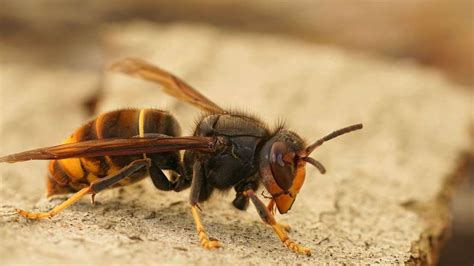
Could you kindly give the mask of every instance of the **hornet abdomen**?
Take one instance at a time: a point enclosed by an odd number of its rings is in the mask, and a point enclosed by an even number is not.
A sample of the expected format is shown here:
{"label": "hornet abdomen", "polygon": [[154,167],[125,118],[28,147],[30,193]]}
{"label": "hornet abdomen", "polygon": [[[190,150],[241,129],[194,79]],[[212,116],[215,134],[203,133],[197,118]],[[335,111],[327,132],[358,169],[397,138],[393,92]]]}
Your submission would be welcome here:
{"label": "hornet abdomen", "polygon": [[[47,188],[47,196],[69,193],[78,191],[83,188],[88,186],[93,182],[104,177],[115,174],[121,169],[136,160],[146,157],[151,159],[153,164],[162,169],[167,169],[178,171],[180,164],[179,152],[171,152],[169,153],[128,155],[124,156],[107,156],[80,158],[74,158],[50,161],[48,169]],[[129,138],[141,136],[148,134],[157,134],[171,136],[180,136],[180,128],[178,123],[174,117],[168,112],[156,109],[121,109],[101,114],[95,119],[82,126],[73,133],[64,143],[72,143],[90,140],[113,138]],[[145,169],[122,180],[113,187],[118,187],[128,185],[138,181],[146,177],[148,173]]]}

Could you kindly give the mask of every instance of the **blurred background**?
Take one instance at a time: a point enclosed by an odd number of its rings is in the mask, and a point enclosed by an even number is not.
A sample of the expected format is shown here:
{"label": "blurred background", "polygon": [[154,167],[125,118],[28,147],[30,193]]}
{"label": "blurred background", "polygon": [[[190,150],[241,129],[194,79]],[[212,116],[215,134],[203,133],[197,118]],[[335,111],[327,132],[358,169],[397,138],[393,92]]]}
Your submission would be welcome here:
{"label": "blurred background", "polygon": [[[141,20],[165,23],[185,22],[208,25],[231,30],[272,33],[289,36],[308,42],[334,46],[357,53],[373,55],[395,61],[406,60],[440,72],[453,82],[459,84],[458,89],[472,91],[474,83],[474,5],[472,0],[360,1],[324,0],[271,1],[255,0],[191,0],[173,1],[129,0],[107,1],[77,0],[62,1],[46,0],[24,1],[2,0],[0,8],[0,61],[7,64],[26,64],[47,69],[72,69],[94,71],[100,76],[107,51],[102,35],[102,28],[110,23]],[[470,264],[474,262],[473,254],[466,254],[466,247],[474,247],[474,197],[474,169],[470,156],[466,164],[467,171],[463,171],[464,178],[454,201],[453,211],[454,215],[453,236],[444,248],[440,261],[441,265]],[[96,93],[83,102],[84,112],[93,113],[95,104],[100,97],[100,82]]]}
{"label": "blurred background", "polygon": [[[147,1],[117,0],[113,4],[106,1],[90,1],[71,0],[66,2],[50,0],[26,1],[15,1],[3,0],[0,15],[2,42],[11,48],[24,48],[22,54],[27,58],[54,64],[68,63],[80,67],[100,66],[99,52],[100,42],[99,34],[101,25],[107,23],[138,19],[170,23],[178,21],[208,24],[225,28],[283,34],[313,42],[330,44],[365,53],[371,53],[394,59],[410,59],[427,66],[439,69],[456,82],[472,86],[474,81],[472,73],[474,52],[473,3],[469,0],[367,1],[350,2],[339,0],[322,0],[272,1],[271,5],[267,1],[233,0],[217,0]],[[62,55],[53,57],[51,53]]]}

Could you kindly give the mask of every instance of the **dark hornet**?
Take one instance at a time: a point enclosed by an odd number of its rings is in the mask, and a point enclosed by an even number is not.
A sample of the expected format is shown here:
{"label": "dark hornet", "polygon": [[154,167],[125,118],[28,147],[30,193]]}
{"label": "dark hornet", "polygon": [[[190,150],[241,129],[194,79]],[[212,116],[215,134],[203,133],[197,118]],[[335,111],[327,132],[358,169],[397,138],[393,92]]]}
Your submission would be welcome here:
{"label": "dark hornet", "polygon": [[[201,245],[208,250],[220,247],[220,243],[208,237],[201,222],[198,203],[208,200],[214,190],[227,190],[234,188],[236,194],[232,203],[237,209],[246,210],[250,201],[254,204],[261,219],[271,227],[286,246],[295,252],[310,255],[310,249],[298,245],[287,236],[288,226],[277,223],[274,217],[275,208],[283,215],[290,210],[305,180],[305,167],[307,163],[313,165],[324,175],[325,169],[321,163],[308,156],[324,142],[346,133],[363,128],[361,123],[340,129],[308,145],[295,133],[281,126],[273,130],[257,118],[244,114],[225,110],[171,73],[138,59],[125,59],[112,65],[111,70],[159,83],[167,93],[179,99],[198,107],[206,113],[198,120],[193,136],[181,137],[178,123],[170,113],[155,109],[126,109],[105,113],[81,127],[63,144],[1,157],[0,162],[16,162],[28,160],[51,160],[49,166],[47,192],[48,196],[67,193],[75,193],[66,201],[46,213],[35,213],[17,209],[18,214],[30,219],[36,219],[52,217],[84,196],[90,194],[93,200],[95,194],[105,189],[128,185],[150,176],[156,188],[167,191],[180,191],[191,187],[189,202]],[[271,196],[267,207],[259,198],[256,193],[261,183]],[[172,175],[168,179],[161,170],[172,170]],[[185,150],[183,160],[180,159],[179,150]]]}

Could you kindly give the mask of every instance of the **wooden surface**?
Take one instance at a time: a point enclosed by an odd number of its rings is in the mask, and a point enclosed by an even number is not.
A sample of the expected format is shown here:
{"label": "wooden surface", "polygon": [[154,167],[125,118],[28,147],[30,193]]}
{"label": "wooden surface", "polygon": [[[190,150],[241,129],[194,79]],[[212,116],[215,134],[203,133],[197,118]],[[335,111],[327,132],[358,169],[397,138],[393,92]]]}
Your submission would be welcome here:
{"label": "wooden surface", "polygon": [[[383,263],[433,263],[450,224],[447,206],[462,153],[470,147],[469,126],[472,114],[469,95],[450,83],[436,72],[424,69],[410,62],[388,62],[375,58],[359,56],[328,47],[312,45],[277,36],[221,31],[211,28],[182,25],[165,26],[142,23],[109,26],[104,31],[103,49],[108,63],[124,56],[140,57],[172,71],[222,106],[257,114],[272,126],[281,120],[310,141],[348,124],[362,122],[366,128],[361,131],[327,143],[313,155],[329,169],[325,176],[309,168],[306,182],[290,213],[276,218],[292,226],[291,237],[313,250],[313,257],[295,255],[283,247],[272,231],[261,223],[253,207],[245,212],[234,210],[230,204],[233,194],[217,194],[203,206],[203,221],[210,235],[220,240],[224,249],[208,252],[199,247],[187,200],[188,192],[168,193],[155,190],[149,180],[132,187],[100,193],[97,197],[98,204],[94,207],[85,199],[51,220],[30,222],[11,214],[14,207],[46,209],[57,203],[39,200],[44,191],[45,163],[32,162],[1,166],[0,206],[2,243],[0,251],[3,264],[25,263],[32,261],[45,263],[136,264],[166,263],[170,264],[239,263],[244,264]],[[1,154],[58,143],[88,118],[77,99],[87,99],[99,87],[103,88],[98,112],[131,106],[169,109],[179,118],[185,135],[190,133],[199,111],[164,94],[153,84],[106,72],[100,81],[97,73],[35,69],[25,64],[15,64],[3,62],[1,77]]]}

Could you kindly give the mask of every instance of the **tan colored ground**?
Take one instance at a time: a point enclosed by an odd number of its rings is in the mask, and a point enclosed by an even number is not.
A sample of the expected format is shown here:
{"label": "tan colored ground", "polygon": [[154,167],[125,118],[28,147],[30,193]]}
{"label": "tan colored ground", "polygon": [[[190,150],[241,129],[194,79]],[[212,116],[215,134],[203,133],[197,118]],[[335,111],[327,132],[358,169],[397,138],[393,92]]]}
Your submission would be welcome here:
{"label": "tan colored ground", "polygon": [[[51,220],[30,222],[13,215],[13,207],[45,210],[58,203],[41,200],[45,171],[44,161],[1,166],[0,207],[0,262],[5,265],[22,263],[93,264],[213,264],[232,263],[251,264],[376,263],[431,262],[436,255],[437,241],[442,241],[449,223],[445,207],[450,199],[448,191],[462,152],[469,147],[469,125],[472,113],[469,95],[456,89],[436,72],[423,69],[409,62],[388,63],[378,59],[358,56],[328,47],[316,46],[274,36],[223,32],[209,28],[180,25],[163,26],[141,23],[107,27],[104,31],[104,48],[109,62],[126,55],[145,58],[177,74],[223,106],[255,113],[274,126],[280,118],[310,141],[348,124],[364,122],[364,130],[333,141],[321,148],[315,156],[327,166],[328,173],[323,176],[309,168],[306,182],[290,214],[277,218],[293,226],[292,238],[313,249],[313,257],[295,255],[283,247],[272,231],[261,223],[253,207],[246,212],[235,211],[230,205],[232,193],[226,196],[218,193],[204,207],[203,219],[209,234],[222,242],[224,249],[210,252],[200,249],[187,203],[187,193],[167,193],[155,190],[148,180],[134,186],[102,193],[97,196],[98,205],[91,206],[87,198]],[[178,117],[187,135],[200,112],[163,94],[153,84],[107,73],[99,82],[98,73],[67,70],[40,70],[26,64],[4,60],[0,77],[1,101],[1,154],[59,143],[87,118],[79,103],[94,94],[99,83],[104,87],[103,99],[98,106],[100,111],[131,106],[169,109]]]}

